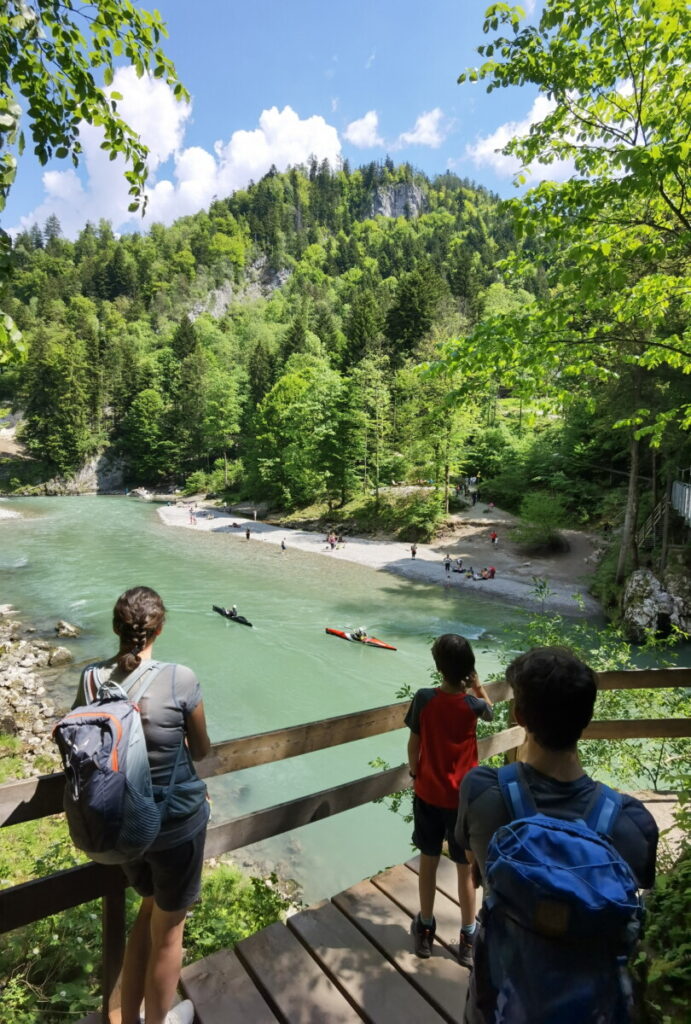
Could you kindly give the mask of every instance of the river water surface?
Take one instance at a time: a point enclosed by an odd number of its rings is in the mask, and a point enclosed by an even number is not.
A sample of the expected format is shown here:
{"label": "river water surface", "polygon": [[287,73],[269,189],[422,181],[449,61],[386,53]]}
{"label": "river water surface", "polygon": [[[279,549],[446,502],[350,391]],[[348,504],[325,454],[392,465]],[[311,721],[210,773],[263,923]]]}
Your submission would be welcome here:
{"label": "river water surface", "polygon": [[[52,697],[59,703],[70,704],[82,664],[115,652],[110,616],[116,596],[129,587],[143,583],[160,591],[168,609],[167,624],[154,652],[158,658],[189,664],[201,679],[210,734],[217,741],[392,703],[399,687],[429,685],[431,638],[444,632],[461,632],[474,642],[481,677],[496,669],[522,615],[515,608],[380,572],[325,556],[250,542],[233,533],[201,533],[163,526],[153,506],[124,497],[15,499],[2,503],[24,517],[0,521],[0,603],[12,602],[26,621],[48,630],[64,617],[84,630],[80,639],[68,642],[76,660],[57,682]],[[411,855],[410,827],[382,806],[370,805],[318,822],[250,848],[248,857],[299,882],[308,901],[326,897],[389,865],[402,862]],[[393,765],[405,761],[406,731],[402,731],[210,780],[215,822],[367,775],[369,761],[379,755]],[[399,648],[395,653],[352,644],[326,635],[323,628],[360,626]],[[226,621],[211,611],[211,604],[235,605],[255,624],[252,630]]]}

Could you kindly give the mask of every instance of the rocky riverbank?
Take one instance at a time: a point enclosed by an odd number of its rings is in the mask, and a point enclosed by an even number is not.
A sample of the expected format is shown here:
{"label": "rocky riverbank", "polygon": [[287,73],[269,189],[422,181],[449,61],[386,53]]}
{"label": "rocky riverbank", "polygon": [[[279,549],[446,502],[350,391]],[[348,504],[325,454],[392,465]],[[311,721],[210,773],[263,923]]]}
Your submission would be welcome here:
{"label": "rocky riverbank", "polygon": [[[59,711],[47,696],[47,688],[64,666],[73,659],[71,652],[48,637],[39,635],[33,627],[21,624],[14,608],[3,604],[0,608],[0,734],[4,738],[0,750],[0,767],[3,777],[26,777],[56,770],[60,767],[57,751],[49,736]],[[4,759],[9,759],[10,764],[2,765]]]}

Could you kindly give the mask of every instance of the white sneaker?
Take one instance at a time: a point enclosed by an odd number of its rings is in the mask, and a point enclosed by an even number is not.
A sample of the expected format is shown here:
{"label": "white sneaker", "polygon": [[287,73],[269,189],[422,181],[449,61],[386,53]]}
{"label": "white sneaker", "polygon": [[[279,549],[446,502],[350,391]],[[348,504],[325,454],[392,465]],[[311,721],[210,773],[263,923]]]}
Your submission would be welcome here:
{"label": "white sneaker", "polygon": [[172,1008],[166,1016],[166,1024],[193,1024],[195,1014],[193,1002],[188,999],[182,1001]]}

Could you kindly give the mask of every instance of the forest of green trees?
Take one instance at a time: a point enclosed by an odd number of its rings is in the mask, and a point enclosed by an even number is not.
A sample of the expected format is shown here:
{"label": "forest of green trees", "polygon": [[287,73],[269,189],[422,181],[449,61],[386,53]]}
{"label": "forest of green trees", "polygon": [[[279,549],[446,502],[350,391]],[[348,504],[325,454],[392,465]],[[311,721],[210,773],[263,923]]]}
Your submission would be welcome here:
{"label": "forest of green trees", "polygon": [[[0,290],[0,308],[21,333],[25,358],[0,363],[0,404],[23,413],[22,437],[34,459],[1,483],[10,492],[72,473],[98,452],[122,458],[128,485],[179,486],[261,500],[284,511],[319,503],[340,507],[355,495],[376,495],[383,483],[426,481],[440,487],[438,509],[454,475],[480,473],[484,496],[515,512],[536,493],[554,522],[623,524],[618,580],[636,560],[635,527],[691,458],[689,373],[691,369],[689,261],[691,249],[687,66],[691,47],[688,9],[681,1],[640,3],[625,23],[618,8],[592,0],[576,14],[559,0],[551,0],[537,26],[523,25],[514,9],[501,4],[489,8],[484,28],[493,41],[477,49],[485,63],[460,75],[493,89],[532,82],[552,98],[545,118],[506,148],[524,166],[570,159],[574,174],[562,184],[546,181],[509,203],[449,172],[431,180],[407,164],[372,163],[357,169],[312,161],[279,174],[274,168],[263,179],[172,225],[116,238],[109,223],[87,224],[73,242],[64,238],[55,216],[13,237]],[[133,159],[132,190],[137,203],[145,167]],[[49,131],[39,115],[33,134]]]}
{"label": "forest of green trees", "polygon": [[[63,238],[56,217],[16,236],[13,247],[14,270],[2,299],[29,347],[27,360],[1,377],[2,401],[24,411],[23,438],[37,462],[28,467],[34,481],[77,470],[89,456],[104,450],[124,458],[128,484],[177,485],[245,495],[287,510],[321,501],[336,505],[388,483],[428,481],[443,487],[458,473],[481,473],[485,497],[516,511],[530,492],[548,492],[562,522],[617,521],[631,457],[631,428],[611,429],[645,402],[653,413],[666,411],[686,384],[683,373],[667,365],[645,374],[634,364],[591,358],[575,367],[572,350],[510,353],[517,323],[534,318],[544,328],[557,247],[554,238],[518,240],[510,210],[486,191],[449,173],[430,181],[407,165],[375,164],[335,171],[314,161],[309,166],[276,173],[172,226],[116,238],[107,223],[87,224],[73,243]],[[655,450],[641,444],[638,462],[642,476],[661,476],[668,450],[678,465],[684,441],[672,423]],[[404,206],[404,217],[371,216],[377,200],[389,196]],[[26,479],[15,479],[6,486],[25,487]]]}

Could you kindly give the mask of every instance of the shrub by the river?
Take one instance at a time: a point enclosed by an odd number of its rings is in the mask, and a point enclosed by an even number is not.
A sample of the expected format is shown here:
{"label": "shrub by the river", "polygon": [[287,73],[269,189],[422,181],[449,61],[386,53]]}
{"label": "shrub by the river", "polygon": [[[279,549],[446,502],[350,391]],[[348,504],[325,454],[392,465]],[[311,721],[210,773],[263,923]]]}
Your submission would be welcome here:
{"label": "shrub by the river", "polygon": [[[20,1024],[62,1024],[66,1020],[78,1020],[100,1005],[101,902],[93,901],[0,936],[0,1020]],[[189,917],[185,933],[186,963],[192,961],[226,947],[282,918],[290,903],[276,888],[276,879],[249,878],[230,865],[206,866],[202,884],[202,900]],[[4,829],[0,869],[0,885],[7,886],[64,869],[84,860],[71,844],[63,818],[54,817]],[[126,890],[128,927],[139,907],[139,898],[132,889]]]}

